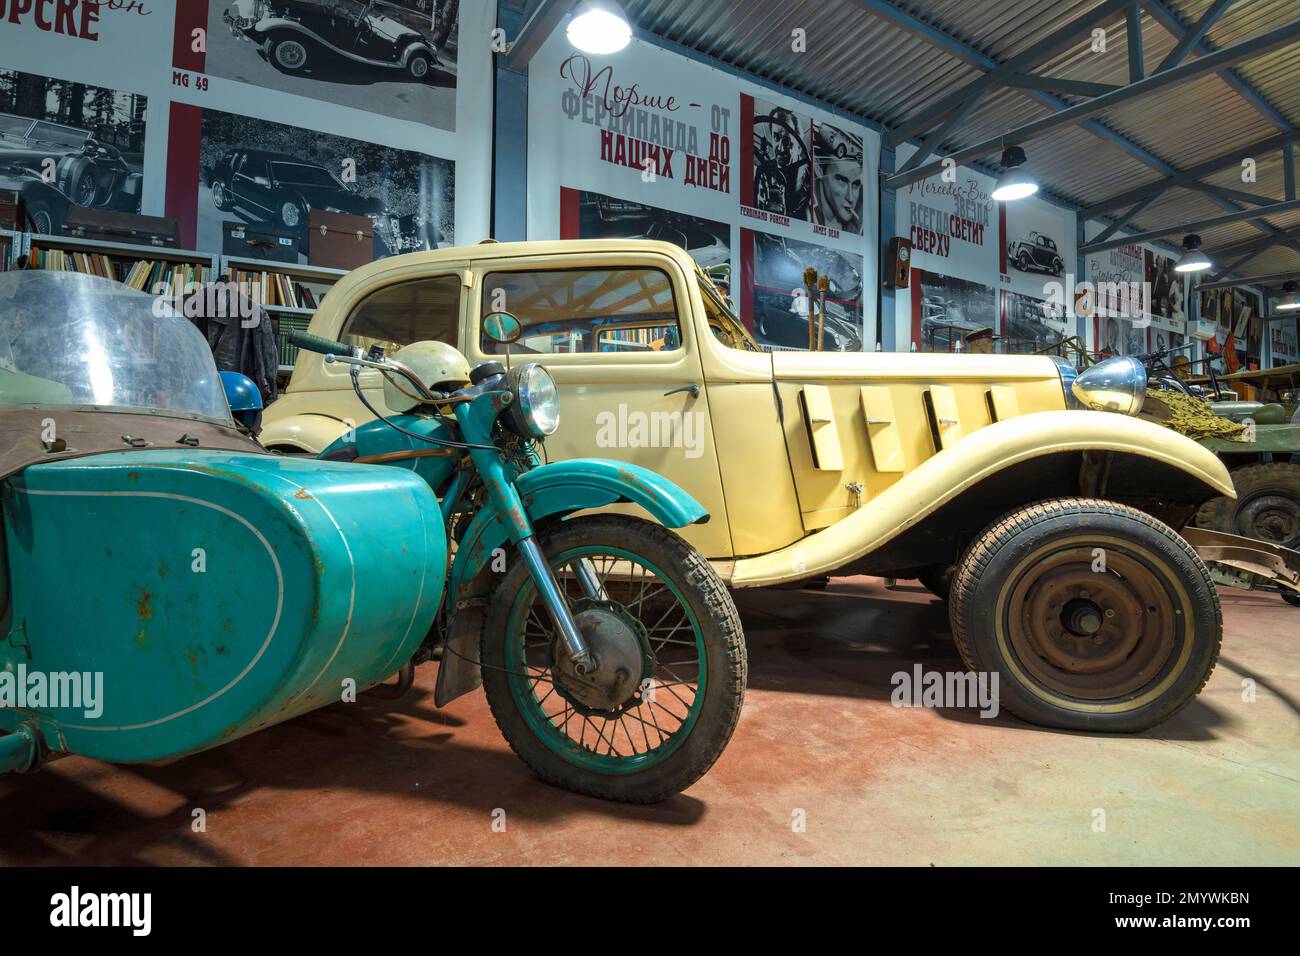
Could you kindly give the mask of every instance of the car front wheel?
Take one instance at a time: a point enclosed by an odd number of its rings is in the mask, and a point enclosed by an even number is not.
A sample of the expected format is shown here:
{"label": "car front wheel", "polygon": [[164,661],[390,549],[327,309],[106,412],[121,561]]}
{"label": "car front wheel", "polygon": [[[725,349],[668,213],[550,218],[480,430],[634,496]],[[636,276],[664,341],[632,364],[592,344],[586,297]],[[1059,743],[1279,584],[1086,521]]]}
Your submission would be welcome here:
{"label": "car front wheel", "polygon": [[999,703],[1031,723],[1072,730],[1136,733],[1162,722],[1190,702],[1207,682],[1217,659],[1222,637],[1222,618],[1217,594],[1206,568],[1191,547],[1168,526],[1131,507],[1101,500],[1059,499],[1034,504],[1009,513],[981,534],[959,562],[951,588],[950,618],[957,647],[970,670],[995,676]]}
{"label": "car front wheel", "polygon": [[295,37],[277,37],[270,40],[268,51],[268,55],[274,65],[279,69],[290,74],[299,73],[306,69],[311,59],[307,43]]}

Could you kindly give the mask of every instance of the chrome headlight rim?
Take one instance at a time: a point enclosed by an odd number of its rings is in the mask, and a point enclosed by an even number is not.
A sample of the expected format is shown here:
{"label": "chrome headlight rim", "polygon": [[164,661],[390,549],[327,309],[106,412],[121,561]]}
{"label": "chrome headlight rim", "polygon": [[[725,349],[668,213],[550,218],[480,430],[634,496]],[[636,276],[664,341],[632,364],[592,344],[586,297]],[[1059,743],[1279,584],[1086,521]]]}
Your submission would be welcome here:
{"label": "chrome headlight rim", "polygon": [[1140,360],[1132,356],[1121,356],[1105,360],[1081,372],[1072,384],[1072,393],[1086,408],[1099,411],[1109,411],[1132,416],[1138,415],[1144,404],[1147,388],[1147,375],[1145,367]]}
{"label": "chrome headlight rim", "polygon": [[558,428],[560,420],[560,404],[558,388],[551,374],[540,363],[529,363],[510,369],[509,384],[515,399],[511,409],[510,420],[518,433],[527,438],[542,439],[552,435]]}

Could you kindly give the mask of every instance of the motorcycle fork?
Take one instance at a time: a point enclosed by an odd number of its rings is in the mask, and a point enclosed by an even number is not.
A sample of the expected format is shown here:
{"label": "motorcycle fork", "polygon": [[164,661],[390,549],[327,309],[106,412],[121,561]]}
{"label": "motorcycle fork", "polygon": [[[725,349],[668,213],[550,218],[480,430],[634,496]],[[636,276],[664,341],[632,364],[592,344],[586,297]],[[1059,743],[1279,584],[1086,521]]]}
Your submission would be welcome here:
{"label": "motorcycle fork", "polygon": [[[502,455],[498,451],[472,447],[469,452],[483,482],[487,502],[503,516],[507,533],[528,566],[532,578],[577,672],[586,674],[596,667],[585,640],[579,631],[566,598],[539,544],[525,507],[507,471]],[[481,396],[469,403],[456,406],[455,413],[465,441],[474,445],[493,445],[490,427],[512,398],[509,392],[493,392]]]}

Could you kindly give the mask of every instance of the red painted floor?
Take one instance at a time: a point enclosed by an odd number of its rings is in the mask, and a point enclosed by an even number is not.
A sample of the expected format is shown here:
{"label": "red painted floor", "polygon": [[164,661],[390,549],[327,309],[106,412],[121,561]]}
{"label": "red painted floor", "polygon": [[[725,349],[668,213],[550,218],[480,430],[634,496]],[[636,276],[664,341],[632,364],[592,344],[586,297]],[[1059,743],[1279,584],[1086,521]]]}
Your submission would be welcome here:
{"label": "red painted floor", "polygon": [[[1220,666],[1200,699],[1162,727],[1137,737],[1097,737],[1038,730],[1005,714],[989,722],[967,712],[896,708],[890,704],[891,675],[918,662],[928,669],[961,668],[948,634],[945,608],[914,585],[888,592],[878,578],[837,579],[826,592],[774,590],[738,594],[750,644],[750,683],[744,716],[730,746],[712,772],[687,793],[657,807],[626,807],[577,796],[543,785],[511,754],[495,727],[480,691],[439,712],[432,706],[433,667],[422,668],[415,691],[399,704],[337,705],[209,753],[164,765],[119,768],[71,757],[30,776],[0,778],[0,864],[374,864],[937,863],[1299,863],[1300,854],[1300,611],[1271,596],[1222,591],[1227,634]],[[206,830],[194,830],[196,808],[204,813]]]}

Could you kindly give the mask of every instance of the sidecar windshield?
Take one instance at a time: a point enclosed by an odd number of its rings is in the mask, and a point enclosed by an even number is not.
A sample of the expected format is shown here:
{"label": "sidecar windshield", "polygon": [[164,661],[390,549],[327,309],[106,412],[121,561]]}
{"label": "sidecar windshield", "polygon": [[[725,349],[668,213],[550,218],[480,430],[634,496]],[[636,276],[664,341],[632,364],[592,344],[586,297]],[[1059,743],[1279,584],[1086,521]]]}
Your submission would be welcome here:
{"label": "sidecar windshield", "polygon": [[87,274],[37,270],[0,272],[0,406],[90,407],[204,419],[229,424],[230,415],[215,364],[205,338],[189,320],[176,314],[167,303],[121,284]]}

